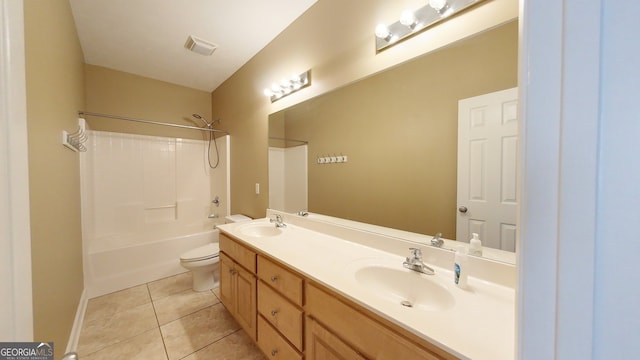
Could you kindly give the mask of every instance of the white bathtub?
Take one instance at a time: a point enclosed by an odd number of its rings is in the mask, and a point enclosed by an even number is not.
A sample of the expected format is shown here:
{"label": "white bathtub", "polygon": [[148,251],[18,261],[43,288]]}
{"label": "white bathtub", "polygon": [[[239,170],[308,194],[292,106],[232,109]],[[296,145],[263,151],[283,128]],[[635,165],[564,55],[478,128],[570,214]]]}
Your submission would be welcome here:
{"label": "white bathtub", "polygon": [[91,250],[86,254],[85,273],[85,286],[89,298],[95,297],[188,271],[180,266],[180,255],[184,252],[210,242],[218,242],[219,230],[212,229],[196,233],[183,235],[158,235],[152,236],[146,235],[144,239],[133,241],[129,238],[127,242],[137,244],[109,249]]}

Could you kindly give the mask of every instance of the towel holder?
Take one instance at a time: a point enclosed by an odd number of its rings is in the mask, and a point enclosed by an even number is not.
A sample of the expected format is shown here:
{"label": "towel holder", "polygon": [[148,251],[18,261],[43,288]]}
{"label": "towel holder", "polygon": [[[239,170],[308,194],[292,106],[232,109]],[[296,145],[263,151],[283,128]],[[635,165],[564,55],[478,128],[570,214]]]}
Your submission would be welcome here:
{"label": "towel holder", "polygon": [[86,152],[87,150],[86,146],[83,144],[87,141],[88,137],[85,130],[85,126],[86,122],[83,118],[78,118],[78,129],[72,133],[62,130],[62,144],[66,147],[76,152]]}

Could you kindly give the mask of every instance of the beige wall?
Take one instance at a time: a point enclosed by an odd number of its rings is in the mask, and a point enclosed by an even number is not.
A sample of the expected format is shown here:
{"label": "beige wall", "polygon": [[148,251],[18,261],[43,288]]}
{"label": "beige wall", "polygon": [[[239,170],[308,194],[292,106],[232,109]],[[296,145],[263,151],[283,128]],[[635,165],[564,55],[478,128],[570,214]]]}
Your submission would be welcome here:
{"label": "beige wall", "polygon": [[[378,54],[374,50],[373,32],[377,23],[395,23],[404,8],[417,8],[424,5],[424,1],[414,0],[401,1],[378,0],[319,0],[316,4],[217,89],[212,94],[213,113],[227,122],[232,137],[231,146],[232,213],[243,213],[255,217],[262,217],[268,204],[268,123],[268,115],[302,101],[340,87],[359,79],[436,49],[450,43],[516,18],[518,14],[518,0],[497,0],[487,1],[423,33]],[[312,69],[312,83],[310,87],[272,104],[262,93],[262,89],[284,77],[307,70]],[[261,183],[261,194],[255,195],[254,183]]]}
{"label": "beige wall", "polygon": [[[420,233],[433,234],[440,232],[448,239],[456,239],[457,144],[458,100],[517,86],[518,23],[514,21],[352,84],[270,116],[286,119],[285,138],[309,140],[309,210],[318,213]],[[341,153],[348,155],[350,162],[338,165],[314,165],[316,157]]]}
{"label": "beige wall", "polygon": [[[86,111],[191,126],[202,126],[201,122],[191,117],[193,113],[199,114],[209,120],[211,119],[211,102],[210,93],[106,68],[92,65],[85,65],[86,89]],[[197,131],[184,129],[87,116],[87,120],[91,129],[96,130],[196,139],[202,140],[205,133]],[[223,123],[215,128],[223,128],[225,124]]]}
{"label": "beige wall", "polygon": [[80,216],[79,155],[60,144],[62,130],[73,131],[77,129],[77,110],[84,107],[83,72],[83,58],[68,0],[24,0],[25,27],[27,106],[29,154],[29,187],[30,191],[34,328],[34,340],[55,342],[56,358],[60,358],[65,350],[83,288],[82,250]]}

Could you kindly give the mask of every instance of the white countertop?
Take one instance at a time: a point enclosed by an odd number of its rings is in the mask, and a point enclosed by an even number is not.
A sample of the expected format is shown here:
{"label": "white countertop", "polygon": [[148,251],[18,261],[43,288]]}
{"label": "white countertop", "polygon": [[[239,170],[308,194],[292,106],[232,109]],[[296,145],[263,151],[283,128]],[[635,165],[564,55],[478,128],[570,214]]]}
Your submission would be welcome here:
{"label": "white countertop", "polygon": [[[446,288],[454,298],[454,305],[443,310],[426,310],[418,307],[408,308],[382,298],[357,281],[353,272],[359,262],[376,263],[401,269],[404,257],[396,253],[385,251],[307,228],[288,223],[281,235],[270,237],[254,237],[243,235],[239,229],[249,223],[234,223],[218,226],[221,231],[281,261],[306,276],[332,289],[386,319],[391,321],[433,344],[461,358],[478,359],[514,359],[515,301],[515,292],[513,288],[474,277],[470,274],[467,290],[463,290],[454,285],[452,267],[432,266],[436,273],[428,278]],[[268,223],[269,219],[258,219],[250,223]],[[406,247],[405,242],[398,246]]]}

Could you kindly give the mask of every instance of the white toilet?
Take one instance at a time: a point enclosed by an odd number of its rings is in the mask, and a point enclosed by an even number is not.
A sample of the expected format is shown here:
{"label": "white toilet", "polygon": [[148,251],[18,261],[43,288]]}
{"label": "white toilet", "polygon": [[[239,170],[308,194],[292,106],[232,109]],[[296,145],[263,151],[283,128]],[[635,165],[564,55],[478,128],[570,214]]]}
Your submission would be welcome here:
{"label": "white toilet", "polygon": [[[206,291],[218,287],[219,281],[219,242],[207,244],[183,253],[180,257],[181,266],[192,271],[193,281],[192,287],[194,291]],[[231,223],[252,220],[244,215],[231,215],[225,217],[225,223]]]}

